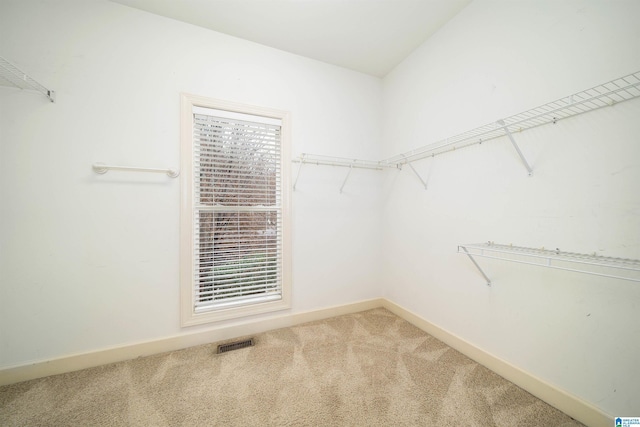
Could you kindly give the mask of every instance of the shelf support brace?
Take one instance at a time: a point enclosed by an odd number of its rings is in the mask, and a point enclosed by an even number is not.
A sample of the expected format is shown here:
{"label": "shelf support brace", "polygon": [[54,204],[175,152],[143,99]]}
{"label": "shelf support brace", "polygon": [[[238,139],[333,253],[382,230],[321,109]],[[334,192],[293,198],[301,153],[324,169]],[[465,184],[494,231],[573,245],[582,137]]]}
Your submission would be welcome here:
{"label": "shelf support brace", "polygon": [[[411,162],[407,161],[407,163],[406,163],[411,169],[423,185],[425,189],[426,191],[427,189],[427,183],[421,176],[413,166]],[[406,160],[406,156],[402,156],[405,157]]]}
{"label": "shelf support brace", "polygon": [[350,165],[349,168],[349,170],[340,188],[340,194],[344,193],[343,192],[343,189],[346,184],[347,181],[353,169],[353,165]]}
{"label": "shelf support brace", "polygon": [[529,176],[533,176],[533,171],[531,167],[524,156],[516,142],[512,134],[508,128],[503,120],[499,120],[497,123],[502,126],[506,134],[509,138],[511,142],[518,154],[522,162],[526,168]]}
{"label": "shelf support brace", "polygon": [[426,183],[416,170],[411,163],[408,163],[408,164],[412,170],[421,182],[426,190],[427,190],[427,181]]}
{"label": "shelf support brace", "polygon": [[475,266],[485,279],[487,282],[487,286],[491,286],[491,281],[478,264],[473,257],[464,246],[459,246],[469,258]]}
{"label": "shelf support brace", "polygon": [[304,160],[305,153],[301,154],[300,163],[293,186],[293,190],[295,191],[296,190],[296,186],[303,166],[305,163],[305,158]]}

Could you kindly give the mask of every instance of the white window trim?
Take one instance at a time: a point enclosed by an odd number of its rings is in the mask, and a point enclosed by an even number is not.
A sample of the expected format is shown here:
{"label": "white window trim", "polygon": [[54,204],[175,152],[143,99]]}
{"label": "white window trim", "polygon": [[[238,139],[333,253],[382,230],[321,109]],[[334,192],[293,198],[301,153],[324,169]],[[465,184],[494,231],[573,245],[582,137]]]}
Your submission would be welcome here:
{"label": "white window trim", "polygon": [[[291,304],[291,162],[290,112],[213,99],[184,93],[181,96],[181,208],[180,231],[180,276],[181,298],[181,325],[184,327],[281,310],[290,308]],[[281,139],[282,231],[282,296],[280,300],[220,309],[199,313],[194,310],[195,303],[193,285],[194,270],[193,201],[193,110],[198,107],[208,108],[281,120]]]}

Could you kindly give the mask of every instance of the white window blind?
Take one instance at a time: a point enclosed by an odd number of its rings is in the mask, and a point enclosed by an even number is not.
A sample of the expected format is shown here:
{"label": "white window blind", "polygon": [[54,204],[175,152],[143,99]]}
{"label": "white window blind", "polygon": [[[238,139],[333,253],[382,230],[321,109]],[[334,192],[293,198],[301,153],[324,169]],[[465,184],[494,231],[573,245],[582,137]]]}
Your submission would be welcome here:
{"label": "white window blind", "polygon": [[263,120],[246,115],[226,114],[222,111],[194,108],[193,117],[193,187],[193,300],[195,313],[282,299],[283,279],[283,245],[282,236],[283,220],[281,128],[278,120]]}

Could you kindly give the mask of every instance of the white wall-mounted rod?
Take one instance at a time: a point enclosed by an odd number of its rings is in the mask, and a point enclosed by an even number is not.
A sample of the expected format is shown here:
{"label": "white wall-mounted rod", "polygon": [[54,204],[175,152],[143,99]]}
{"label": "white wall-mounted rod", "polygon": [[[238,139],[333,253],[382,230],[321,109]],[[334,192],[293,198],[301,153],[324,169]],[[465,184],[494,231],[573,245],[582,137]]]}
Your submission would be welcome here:
{"label": "white wall-mounted rod", "polygon": [[94,171],[99,174],[104,174],[110,170],[126,171],[139,172],[162,173],[168,174],[167,175],[172,178],[175,178],[179,176],[179,171],[172,169],[148,168],[136,167],[122,166],[108,165],[101,163],[94,163],[92,167]]}
{"label": "white wall-mounted rod", "polygon": [[17,67],[2,57],[0,57],[0,86],[9,86],[18,88],[38,91],[47,97],[51,102],[55,102],[55,91],[48,89],[22,71]]}

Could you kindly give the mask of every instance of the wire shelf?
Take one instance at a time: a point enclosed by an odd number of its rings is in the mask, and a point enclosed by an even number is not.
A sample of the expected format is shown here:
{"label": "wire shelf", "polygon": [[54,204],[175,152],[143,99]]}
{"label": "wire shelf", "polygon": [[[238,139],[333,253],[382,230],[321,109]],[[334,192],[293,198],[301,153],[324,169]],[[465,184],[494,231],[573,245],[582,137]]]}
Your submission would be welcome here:
{"label": "wire shelf", "polygon": [[[613,80],[515,115],[496,121],[428,145],[378,161],[354,159],[308,154],[303,154],[292,160],[297,163],[381,170],[388,168],[395,168],[400,169],[407,163],[410,167],[412,162],[499,138],[508,137],[513,145],[530,175],[534,172],[514,140],[513,134],[547,124],[556,123],[561,120],[622,102],[628,100],[640,97],[640,71]],[[423,178],[412,168],[418,176],[426,188],[426,184]]]}
{"label": "wire shelf", "polygon": [[365,169],[382,170],[386,167],[397,167],[394,165],[388,165],[378,161],[374,161],[331,156],[317,155],[304,153],[292,160],[295,163],[315,165],[321,165],[354,168]]}
{"label": "wire shelf", "polygon": [[47,97],[51,102],[55,102],[55,92],[48,89],[15,66],[4,58],[0,56],[0,86],[7,86],[21,89],[34,90],[41,93]]}
{"label": "wire shelf", "polygon": [[467,255],[481,272],[490,285],[490,281],[476,262],[473,257],[482,257],[544,267],[588,274],[611,278],[640,282],[640,260],[600,256],[595,254],[588,254],[565,252],[558,249],[552,250],[541,248],[532,248],[486,242],[486,243],[458,245],[458,252]]}
{"label": "wire shelf", "polygon": [[380,163],[401,165],[472,145],[502,137],[507,136],[511,133],[523,131],[595,110],[635,98],[640,97],[640,71],[574,94],[498,121],[465,132],[384,160]]}
{"label": "wire shelf", "polygon": [[316,155],[304,153],[292,160],[295,163],[300,163],[293,185],[294,192],[296,189],[297,185],[303,166],[307,164],[316,165],[322,165],[344,167],[349,169],[347,174],[340,188],[340,193],[342,193],[347,181],[349,178],[353,169],[383,170],[384,167],[396,167],[392,166],[384,165],[379,162],[357,159],[352,159],[339,157]]}

